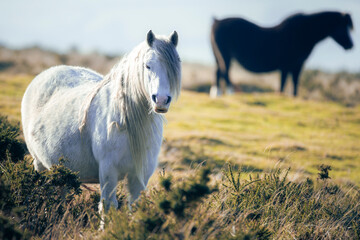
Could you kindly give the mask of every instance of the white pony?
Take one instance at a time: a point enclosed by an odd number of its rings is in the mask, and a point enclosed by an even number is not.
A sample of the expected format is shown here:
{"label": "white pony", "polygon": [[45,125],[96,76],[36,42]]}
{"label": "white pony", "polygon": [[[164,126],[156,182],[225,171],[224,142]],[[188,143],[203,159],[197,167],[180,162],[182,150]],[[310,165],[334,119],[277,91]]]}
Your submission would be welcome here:
{"label": "white pony", "polygon": [[52,165],[57,164],[60,157],[67,158],[65,165],[74,171],[78,172],[82,182],[89,183],[100,182],[101,194],[101,203],[105,202],[105,211],[112,205],[117,207],[116,188],[118,181],[127,176],[130,204],[137,199],[140,193],[146,186],[157,165],[157,160],[162,141],[163,125],[164,118],[161,114],[167,112],[172,99],[176,99],[180,93],[181,83],[181,66],[179,56],[176,50],[178,36],[175,31],[168,37],[154,35],[150,29],[147,35],[147,39],[128,54],[104,77],[90,69],[68,66],[59,66],[53,67],[39,74],[29,85],[24,95],[21,108],[23,129],[25,139],[29,152],[33,156],[35,169],[39,171],[49,169]]}

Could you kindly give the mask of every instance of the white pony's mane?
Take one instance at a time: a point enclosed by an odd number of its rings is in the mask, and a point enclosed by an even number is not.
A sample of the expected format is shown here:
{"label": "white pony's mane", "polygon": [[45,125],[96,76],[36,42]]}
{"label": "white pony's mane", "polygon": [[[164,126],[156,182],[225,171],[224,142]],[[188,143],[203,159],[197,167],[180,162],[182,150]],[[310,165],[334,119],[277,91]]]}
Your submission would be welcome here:
{"label": "white pony's mane", "polygon": [[[150,47],[144,41],[119,61],[96,87],[88,97],[83,106],[84,111],[79,129],[81,133],[86,124],[88,112],[92,101],[101,88],[110,82],[115,81],[116,89],[112,97],[116,99],[114,105],[115,112],[119,113],[120,122],[113,122],[109,125],[108,134],[112,131],[125,129],[129,140],[131,153],[135,166],[136,173],[140,182],[145,186],[144,179],[144,174],[146,173],[148,152],[153,150],[151,144],[156,136],[160,135],[160,125],[164,119],[162,115],[155,113],[151,110],[151,99],[146,89],[144,78],[144,66],[148,59],[145,59],[146,54]],[[154,50],[167,72],[171,94],[176,100],[180,94],[181,84],[181,67],[179,57],[174,45],[165,37],[157,37],[154,41],[151,48]],[[113,128],[114,124],[118,128]]]}

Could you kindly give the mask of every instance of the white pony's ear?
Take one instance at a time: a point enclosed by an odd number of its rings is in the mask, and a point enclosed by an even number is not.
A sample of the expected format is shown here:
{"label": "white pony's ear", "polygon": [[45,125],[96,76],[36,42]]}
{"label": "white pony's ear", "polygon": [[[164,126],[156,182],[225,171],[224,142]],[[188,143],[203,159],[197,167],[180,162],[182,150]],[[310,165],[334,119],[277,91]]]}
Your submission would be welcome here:
{"label": "white pony's ear", "polygon": [[175,47],[177,46],[178,42],[178,35],[176,31],[174,31],[169,38],[171,42],[172,42]]}
{"label": "white pony's ear", "polygon": [[151,29],[147,34],[147,43],[151,48],[154,40],[155,40],[155,36],[152,31]]}

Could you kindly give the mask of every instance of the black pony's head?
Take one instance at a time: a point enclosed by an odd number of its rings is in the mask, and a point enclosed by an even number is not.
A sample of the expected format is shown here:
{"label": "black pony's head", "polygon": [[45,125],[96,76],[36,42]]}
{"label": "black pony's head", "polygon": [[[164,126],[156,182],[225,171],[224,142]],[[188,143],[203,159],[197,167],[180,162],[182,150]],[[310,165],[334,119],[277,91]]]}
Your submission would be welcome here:
{"label": "black pony's head", "polygon": [[334,27],[334,30],[330,35],[335,41],[345,49],[347,50],[352,48],[353,46],[353,42],[350,35],[350,30],[354,29],[353,28],[353,23],[350,15],[346,13],[347,14],[339,14],[338,18]]}

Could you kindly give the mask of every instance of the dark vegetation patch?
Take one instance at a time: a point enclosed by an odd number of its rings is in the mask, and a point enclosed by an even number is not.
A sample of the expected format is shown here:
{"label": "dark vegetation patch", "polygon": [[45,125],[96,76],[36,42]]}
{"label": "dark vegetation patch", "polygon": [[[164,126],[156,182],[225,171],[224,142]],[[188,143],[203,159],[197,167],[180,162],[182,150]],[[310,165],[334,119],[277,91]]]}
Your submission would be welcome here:
{"label": "dark vegetation patch", "polygon": [[325,180],[330,178],[329,174],[330,173],[328,172],[332,170],[331,166],[322,164],[323,165],[320,165],[318,169],[319,171],[318,175],[320,180]]}
{"label": "dark vegetation patch", "polygon": [[208,145],[212,146],[217,145],[230,145],[223,141],[218,139],[207,137],[190,136],[189,139],[191,141],[195,141],[200,144]]}
{"label": "dark vegetation patch", "polygon": [[266,102],[257,100],[253,101],[251,101],[247,102],[248,105],[253,106],[258,106],[265,107],[267,106]]}
{"label": "dark vegetation patch", "polygon": [[7,117],[5,116],[0,115],[0,162],[2,162],[6,160],[8,155],[10,155],[12,160],[12,161],[17,162],[23,159],[26,150],[26,146],[23,141],[20,141],[18,137],[19,137],[20,131],[20,124],[18,123],[11,123],[9,122]]}
{"label": "dark vegetation patch", "polygon": [[271,147],[271,151],[279,151],[292,152],[303,151],[307,151],[307,148],[305,146],[298,144],[282,144],[284,145],[279,145]]}
{"label": "dark vegetation patch", "polygon": [[265,85],[261,86],[256,84],[238,83],[240,84],[236,84],[235,87],[239,92],[250,93],[258,92],[259,93],[266,93],[273,92],[275,91],[271,88]]}
{"label": "dark vegetation patch", "polygon": [[344,157],[338,155],[330,154],[326,154],[325,157],[331,159],[332,160],[336,160],[340,161],[344,159]]}
{"label": "dark vegetation patch", "polygon": [[8,61],[2,61],[4,62],[0,62],[0,71],[2,71],[6,70],[6,69],[14,66],[14,62]]}

